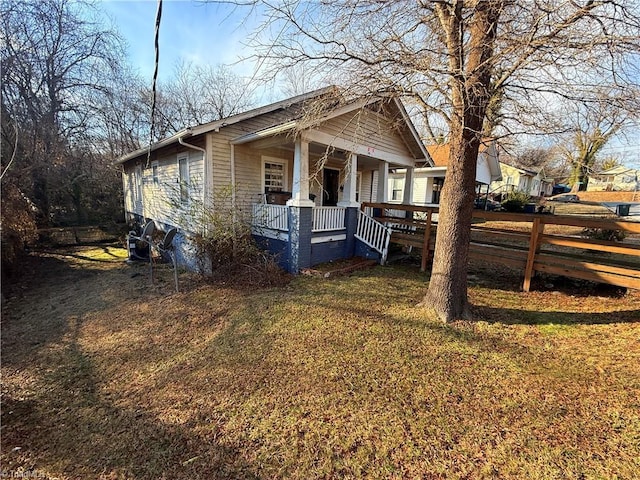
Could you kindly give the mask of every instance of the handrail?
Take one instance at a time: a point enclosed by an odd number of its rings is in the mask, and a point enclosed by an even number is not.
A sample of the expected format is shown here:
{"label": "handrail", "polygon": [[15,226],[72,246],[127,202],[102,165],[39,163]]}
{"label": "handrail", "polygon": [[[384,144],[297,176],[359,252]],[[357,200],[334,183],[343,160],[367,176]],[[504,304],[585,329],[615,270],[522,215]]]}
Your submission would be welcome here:
{"label": "handrail", "polygon": [[386,226],[382,223],[377,221],[362,211],[358,211],[358,223],[355,237],[381,254],[381,265],[386,262],[391,234],[391,229]]}

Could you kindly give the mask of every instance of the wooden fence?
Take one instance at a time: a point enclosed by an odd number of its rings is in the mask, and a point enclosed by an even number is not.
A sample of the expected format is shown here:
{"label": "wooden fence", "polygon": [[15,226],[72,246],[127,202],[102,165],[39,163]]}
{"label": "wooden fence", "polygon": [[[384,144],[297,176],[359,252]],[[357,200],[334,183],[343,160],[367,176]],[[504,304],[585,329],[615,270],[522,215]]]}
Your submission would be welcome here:
{"label": "wooden fence", "polygon": [[[640,234],[640,223],[596,218],[589,219],[566,216],[493,212],[475,210],[471,235],[470,258],[509,266],[521,270],[524,278],[522,286],[524,291],[529,291],[532,278],[536,272],[540,272],[640,289],[640,238],[618,242],[585,238],[578,233],[584,228],[621,231],[630,236]],[[365,203],[362,210],[374,213],[374,218],[392,228],[391,242],[407,246],[420,248],[422,259],[422,271],[426,270],[429,254],[434,248],[437,223],[432,221],[438,212],[438,208],[389,204],[379,204]],[[405,212],[404,216],[388,215],[392,210]],[[506,226],[495,222],[507,222]]]}

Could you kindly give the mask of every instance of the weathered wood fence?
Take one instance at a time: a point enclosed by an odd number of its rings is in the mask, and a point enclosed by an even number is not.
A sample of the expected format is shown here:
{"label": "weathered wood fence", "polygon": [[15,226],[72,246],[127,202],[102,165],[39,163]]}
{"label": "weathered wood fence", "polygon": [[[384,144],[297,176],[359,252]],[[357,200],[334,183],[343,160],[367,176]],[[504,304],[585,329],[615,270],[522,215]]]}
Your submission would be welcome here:
{"label": "weathered wood fence", "polygon": [[[471,230],[470,258],[509,266],[523,271],[523,291],[529,291],[532,279],[536,272],[540,272],[640,289],[640,238],[616,242],[582,237],[571,227],[621,231],[628,235],[640,234],[640,223],[596,218],[589,219],[565,216],[495,212],[476,210],[473,216],[475,221]],[[362,209],[378,221],[388,226],[391,230],[390,242],[407,246],[418,248],[422,256],[421,269],[426,270],[430,252],[434,250],[437,224],[433,220],[438,212],[437,207],[430,207],[377,203],[364,203]],[[494,222],[508,222],[508,227]]]}

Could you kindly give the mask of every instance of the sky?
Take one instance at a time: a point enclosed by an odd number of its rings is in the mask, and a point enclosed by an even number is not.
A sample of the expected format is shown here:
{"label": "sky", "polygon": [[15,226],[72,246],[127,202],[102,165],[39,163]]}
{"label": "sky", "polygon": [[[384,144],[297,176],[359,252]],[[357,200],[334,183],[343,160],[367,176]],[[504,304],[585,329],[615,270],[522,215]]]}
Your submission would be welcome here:
{"label": "sky", "polygon": [[[255,65],[251,60],[241,61],[253,53],[246,43],[248,38],[256,29],[259,19],[246,8],[222,4],[188,0],[164,0],[160,33],[159,81],[170,79],[178,62],[191,62],[195,64],[230,65],[236,74],[249,78],[254,74]],[[154,35],[157,0],[100,0],[99,7],[111,20],[128,45],[129,64],[151,83],[154,65]],[[633,128],[625,138],[615,138],[602,150],[604,155],[618,157],[627,165],[640,169],[640,133]],[[283,99],[284,95],[277,90],[263,90],[257,91],[256,102],[263,104]]]}
{"label": "sky", "polygon": [[[233,65],[233,70],[240,75],[250,76],[253,72],[253,64],[249,62],[238,62],[251,53],[243,43],[255,28],[255,19],[246,8],[234,7],[227,5],[180,0],[164,0],[160,30],[160,43],[159,80],[171,78],[175,65],[180,61],[215,65],[220,64]],[[152,79],[155,53],[154,46],[154,35],[157,0],[101,0],[100,9],[109,16],[128,45],[129,63],[145,78]]]}

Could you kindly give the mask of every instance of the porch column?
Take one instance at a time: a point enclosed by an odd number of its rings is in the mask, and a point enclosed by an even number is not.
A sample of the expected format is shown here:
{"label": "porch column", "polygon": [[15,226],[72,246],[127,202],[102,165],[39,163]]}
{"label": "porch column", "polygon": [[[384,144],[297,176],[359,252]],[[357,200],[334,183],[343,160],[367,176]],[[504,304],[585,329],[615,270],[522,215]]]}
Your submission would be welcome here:
{"label": "porch column", "polygon": [[298,137],[295,142],[293,170],[292,198],[287,201],[289,230],[288,267],[290,273],[299,273],[301,269],[309,267],[311,262],[311,247],[312,223],[314,202],[309,199],[309,142]]}
{"label": "porch column", "polygon": [[287,264],[289,273],[298,274],[302,269],[307,268],[311,265],[311,246],[313,215],[313,209],[310,207],[305,207],[289,206],[288,211],[289,239],[288,252],[288,260]]}
{"label": "porch column", "polygon": [[403,196],[403,204],[408,205],[412,205],[413,194],[414,172],[414,168],[407,168],[406,170],[404,187]]}
{"label": "porch column", "polygon": [[382,203],[386,203],[388,199],[388,182],[389,168],[388,162],[384,161],[380,161],[378,173],[377,202]]}
{"label": "porch column", "polygon": [[309,199],[309,142],[298,137],[295,142],[293,169],[293,174],[292,197],[286,204],[290,206],[303,207],[314,207],[314,202]]}
{"label": "porch column", "polygon": [[357,178],[357,154],[348,152],[346,160],[346,173],[344,181],[343,200],[336,204],[340,207],[345,207],[345,228],[346,239],[343,254],[344,258],[349,258],[353,257],[355,250],[355,236],[357,228],[358,214],[358,210],[361,204],[356,200]]}
{"label": "porch column", "polygon": [[343,199],[337,203],[337,206],[342,207],[350,207],[359,208],[360,204],[356,200],[357,178],[357,155],[353,153],[348,153],[346,161],[346,173],[344,181],[343,194]]}

